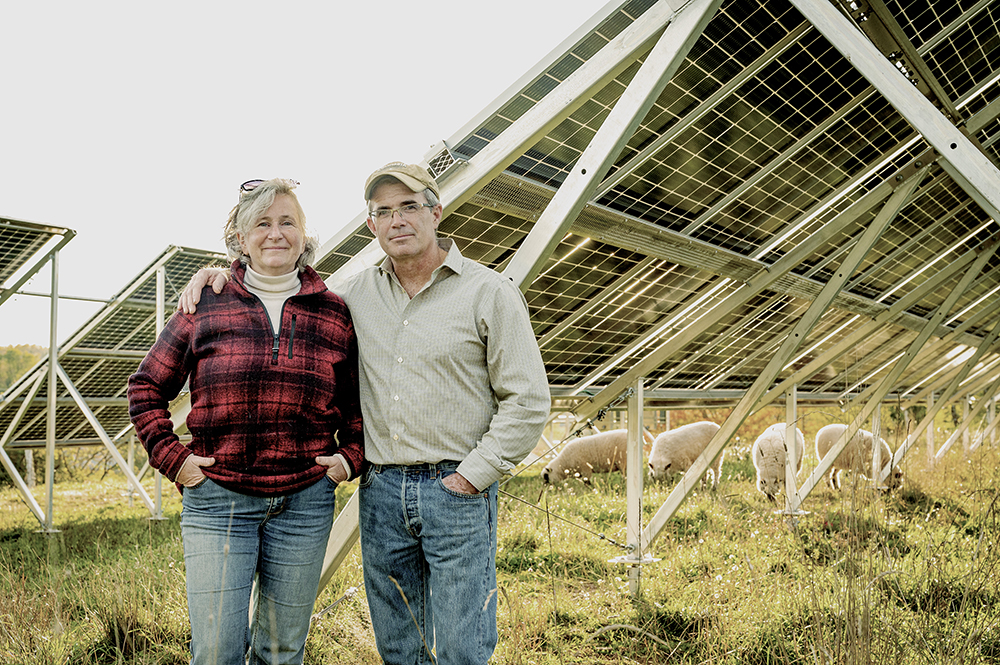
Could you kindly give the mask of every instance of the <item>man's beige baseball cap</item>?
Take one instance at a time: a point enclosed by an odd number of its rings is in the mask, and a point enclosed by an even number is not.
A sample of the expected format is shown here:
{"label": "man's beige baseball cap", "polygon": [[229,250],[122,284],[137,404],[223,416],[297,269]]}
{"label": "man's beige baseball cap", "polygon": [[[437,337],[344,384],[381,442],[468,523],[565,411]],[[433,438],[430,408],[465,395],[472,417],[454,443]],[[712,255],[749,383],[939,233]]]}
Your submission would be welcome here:
{"label": "man's beige baseball cap", "polygon": [[384,178],[390,177],[396,179],[415,192],[421,192],[429,187],[440,200],[440,189],[432,176],[421,166],[414,164],[406,164],[402,162],[392,162],[380,168],[368,176],[365,185],[365,200],[369,201],[375,187]]}

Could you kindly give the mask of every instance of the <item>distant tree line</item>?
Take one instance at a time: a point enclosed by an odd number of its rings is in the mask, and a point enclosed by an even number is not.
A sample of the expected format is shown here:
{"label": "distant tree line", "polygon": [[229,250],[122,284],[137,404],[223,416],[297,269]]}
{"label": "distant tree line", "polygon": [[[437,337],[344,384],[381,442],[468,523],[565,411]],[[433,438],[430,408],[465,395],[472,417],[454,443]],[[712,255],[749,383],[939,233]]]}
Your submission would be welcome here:
{"label": "distant tree line", "polygon": [[23,374],[40,360],[47,352],[46,348],[32,345],[0,346],[0,392],[4,391],[9,387]]}

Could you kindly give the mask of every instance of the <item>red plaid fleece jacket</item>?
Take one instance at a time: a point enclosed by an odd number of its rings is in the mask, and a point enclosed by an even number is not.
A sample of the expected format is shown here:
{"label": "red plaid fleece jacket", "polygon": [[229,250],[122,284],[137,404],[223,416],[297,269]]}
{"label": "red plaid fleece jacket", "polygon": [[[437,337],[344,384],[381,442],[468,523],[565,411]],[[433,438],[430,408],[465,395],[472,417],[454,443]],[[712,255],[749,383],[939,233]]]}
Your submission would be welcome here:
{"label": "red plaid fleece jacket", "polygon": [[[302,290],[284,303],[279,337],[274,336],[264,304],[244,287],[245,268],[237,261],[232,266],[232,278],[220,295],[206,287],[195,315],[175,313],[128,384],[129,414],[152,465],[173,481],[186,458],[192,453],[216,459],[215,465],[201,468],[208,478],[236,492],[262,496],[290,493],[306,487],[320,479],[326,472],[313,458],[338,452],[349,462],[351,477],[358,476],[364,462],[362,420],[359,397],[357,340],[348,308],[340,297],[329,291],[317,273],[310,268],[300,273]],[[191,410],[186,422],[193,439],[188,447],[179,442],[169,418],[168,403],[177,395],[190,376]]]}

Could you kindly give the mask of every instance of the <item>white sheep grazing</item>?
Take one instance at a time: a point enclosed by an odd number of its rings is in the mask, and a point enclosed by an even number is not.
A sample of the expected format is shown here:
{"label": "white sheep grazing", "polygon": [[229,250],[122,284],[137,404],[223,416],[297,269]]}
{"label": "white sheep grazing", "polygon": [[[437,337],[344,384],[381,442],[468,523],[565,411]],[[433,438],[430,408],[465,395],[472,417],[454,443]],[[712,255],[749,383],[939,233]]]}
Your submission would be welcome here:
{"label": "white sheep grazing", "polygon": [[[832,489],[840,489],[842,471],[847,470],[857,470],[867,478],[871,478],[873,437],[872,433],[865,430],[858,430],[850,442],[832,464],[826,482]],[[816,454],[821,461],[848,428],[846,424],[831,424],[820,429],[816,436]],[[900,487],[903,483],[903,473],[897,465],[887,476],[885,480],[887,491],[891,491]],[[887,443],[880,437],[880,456],[883,473],[892,460],[891,451]]]}
{"label": "white sheep grazing", "polygon": [[[778,492],[785,488],[785,474],[786,452],[785,440],[786,424],[778,423],[770,426],[761,433],[755,441],[752,448],[752,458],[757,474],[757,489],[773,502]],[[801,469],[804,450],[804,437],[801,431],[796,427],[795,443],[796,461],[796,475]]]}
{"label": "white sheep grazing", "polygon": [[[672,480],[681,473],[686,472],[705,449],[720,426],[714,422],[704,421],[688,424],[659,434],[654,440],[648,462],[648,467],[653,480]],[[712,490],[718,487],[724,452],[723,450],[709,468],[712,474]],[[703,485],[706,479],[702,477]],[[706,470],[705,478],[709,474]]]}
{"label": "white sheep grazing", "polygon": [[570,477],[577,477],[588,483],[593,473],[599,473],[626,470],[627,439],[627,429],[617,429],[572,439],[568,441],[556,457],[544,467],[541,473],[544,483],[555,483]]}

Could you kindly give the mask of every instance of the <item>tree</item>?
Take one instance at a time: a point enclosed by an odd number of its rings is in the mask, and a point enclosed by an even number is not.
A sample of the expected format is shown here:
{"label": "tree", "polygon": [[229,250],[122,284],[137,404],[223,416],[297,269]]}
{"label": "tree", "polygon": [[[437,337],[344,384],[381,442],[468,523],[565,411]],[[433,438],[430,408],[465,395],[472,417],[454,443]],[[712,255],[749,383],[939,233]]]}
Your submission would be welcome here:
{"label": "tree", "polygon": [[0,347],[0,393],[9,387],[25,372],[37,363],[47,352],[43,347],[29,345],[12,346]]}

